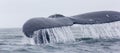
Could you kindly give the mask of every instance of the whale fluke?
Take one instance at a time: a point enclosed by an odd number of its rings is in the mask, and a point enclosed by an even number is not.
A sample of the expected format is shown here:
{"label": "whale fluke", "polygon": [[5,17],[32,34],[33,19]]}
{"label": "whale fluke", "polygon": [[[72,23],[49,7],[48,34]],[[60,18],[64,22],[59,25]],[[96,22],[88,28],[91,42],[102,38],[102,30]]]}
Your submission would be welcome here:
{"label": "whale fluke", "polygon": [[23,31],[26,36],[31,38],[32,36],[34,31],[42,29],[51,28],[60,27],[65,26],[69,26],[73,25],[73,22],[68,18],[53,18],[55,19],[51,18],[33,18],[29,20],[23,25]]}
{"label": "whale fluke", "polygon": [[97,24],[108,23],[118,21],[120,21],[120,12],[112,11],[99,11],[95,12],[91,12],[78,15],[72,16],[71,17],[72,21],[73,19],[74,24]]}
{"label": "whale fluke", "polygon": [[[91,12],[82,14],[69,17],[63,16],[65,15],[58,14],[52,15],[47,18],[33,18],[27,21],[23,26],[23,31],[25,35],[29,38],[33,38],[36,45],[37,44],[48,43],[53,42],[51,43],[65,42],[74,41],[75,39],[73,35],[74,35],[71,31],[71,26],[75,24],[78,24],[79,28],[78,26],[80,32],[78,33],[82,33],[80,35],[86,36],[87,34],[89,38],[89,34],[90,35],[97,37],[97,38],[102,36],[107,35],[107,36],[109,35],[118,33],[119,35],[119,31],[118,29],[119,25],[116,24],[120,23],[115,21],[120,21],[120,12],[112,11],[100,11],[96,12]],[[114,30],[113,29],[113,27],[112,29],[113,25],[115,25]],[[115,33],[110,33],[112,32],[110,31],[115,31]],[[108,30],[108,33],[105,33],[103,32],[107,32]],[[108,24],[103,24],[106,23]],[[99,26],[99,30],[98,28]]]}

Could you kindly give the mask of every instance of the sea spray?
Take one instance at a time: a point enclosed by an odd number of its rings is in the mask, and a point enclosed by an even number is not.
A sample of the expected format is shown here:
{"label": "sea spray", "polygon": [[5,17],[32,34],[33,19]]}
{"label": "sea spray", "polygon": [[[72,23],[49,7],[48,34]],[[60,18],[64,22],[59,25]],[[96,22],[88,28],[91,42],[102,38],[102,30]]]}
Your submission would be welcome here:
{"label": "sea spray", "polygon": [[118,22],[105,23],[101,24],[92,24],[94,25],[87,24],[85,25],[77,24],[73,26],[72,25],[72,30],[75,35],[78,35],[75,37],[79,38],[77,37],[82,38],[90,38],[103,39],[107,39],[116,38],[120,38],[120,21],[116,21]]}
{"label": "sea spray", "polygon": [[50,28],[42,29],[35,31],[34,32],[33,38],[28,38],[28,39],[31,45],[32,44],[36,44],[37,45],[51,43],[63,43],[74,42],[75,40],[75,39],[71,30],[71,27],[69,26],[63,26],[65,27],[60,27]]}
{"label": "sea spray", "polygon": [[23,36],[22,43],[20,44],[31,45],[35,45],[34,39],[33,38],[29,38],[25,36]]}

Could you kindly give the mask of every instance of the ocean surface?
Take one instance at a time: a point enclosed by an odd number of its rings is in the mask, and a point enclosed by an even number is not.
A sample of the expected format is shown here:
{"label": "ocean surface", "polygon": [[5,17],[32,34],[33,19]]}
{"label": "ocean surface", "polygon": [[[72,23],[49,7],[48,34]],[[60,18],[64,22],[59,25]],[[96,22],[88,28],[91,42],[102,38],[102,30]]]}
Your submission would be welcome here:
{"label": "ocean surface", "polygon": [[[24,38],[24,34],[23,34],[21,29],[19,28],[6,28],[4,29],[0,29],[0,53],[120,53],[120,39],[118,38],[119,39],[114,38],[108,39],[100,39],[84,38],[76,38],[76,41],[71,43],[65,43],[51,44],[41,45],[37,45],[23,44],[23,42],[25,42],[23,38]],[[78,35],[75,36],[78,37]],[[73,32],[76,33],[78,32]]]}

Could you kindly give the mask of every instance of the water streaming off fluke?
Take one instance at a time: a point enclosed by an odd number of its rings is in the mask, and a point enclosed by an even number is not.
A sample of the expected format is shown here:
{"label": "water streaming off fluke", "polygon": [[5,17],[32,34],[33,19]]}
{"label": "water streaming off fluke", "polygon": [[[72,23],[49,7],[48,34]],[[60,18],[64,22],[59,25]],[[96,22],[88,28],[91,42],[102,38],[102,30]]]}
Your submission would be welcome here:
{"label": "water streaming off fluke", "polygon": [[[83,25],[77,24],[73,26],[72,25],[72,30],[70,26],[63,27],[59,27],[51,28],[41,29],[37,31],[35,31],[33,36],[35,37],[31,38],[28,38],[28,45],[29,43],[32,44],[38,44],[36,45],[51,43],[62,43],[71,42],[75,41],[76,38],[87,38],[102,39],[109,39],[116,38],[114,39],[119,38],[120,38],[120,21],[116,22],[109,23],[99,24],[94,24],[92,25],[88,24],[90,25],[86,24],[88,25]],[[25,39],[27,39],[26,37]]]}
{"label": "water streaming off fluke", "polygon": [[116,21],[118,22],[105,23],[101,24],[92,24],[94,25],[89,24],[83,25],[77,24],[71,27],[75,30],[72,30],[75,35],[77,35],[77,39],[78,37],[81,38],[89,38],[102,39],[107,39],[116,38],[120,38],[120,21]]}
{"label": "water streaming off fluke", "polygon": [[[35,31],[33,36],[35,36],[33,38],[29,38],[29,42],[31,42],[31,44],[36,44],[37,45],[51,43],[62,43],[71,42],[75,41],[75,39],[72,32],[70,28],[70,26],[66,26],[64,27],[60,27],[52,28],[42,29]],[[33,40],[34,40],[34,41],[33,42]]]}

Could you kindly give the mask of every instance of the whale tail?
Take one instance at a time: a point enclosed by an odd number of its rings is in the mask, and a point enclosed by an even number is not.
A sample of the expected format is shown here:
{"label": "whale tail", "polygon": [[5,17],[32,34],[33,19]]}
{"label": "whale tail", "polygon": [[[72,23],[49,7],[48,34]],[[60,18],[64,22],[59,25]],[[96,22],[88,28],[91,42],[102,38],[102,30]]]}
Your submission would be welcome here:
{"label": "whale tail", "polygon": [[[120,12],[110,11],[98,11],[100,12],[95,12],[89,13],[73,16],[69,18],[70,17],[65,17],[62,15],[53,15],[48,17],[50,18],[34,18],[30,20],[29,20],[25,23],[23,27],[23,31],[26,35],[27,37],[32,38],[32,41],[29,42],[33,42],[33,43],[38,45],[42,44],[53,43],[62,43],[75,41],[75,38],[79,38],[77,37],[83,38],[88,38],[103,39],[107,39],[116,38],[120,37],[120,29],[119,31],[120,27],[119,28],[120,24],[119,23],[120,19]],[[74,25],[78,25],[76,29],[78,34],[74,33],[75,29],[73,32],[70,27],[76,28],[73,26],[72,25],[74,24]],[[80,35],[78,36],[75,35]],[[75,37],[73,36],[77,36]]]}

